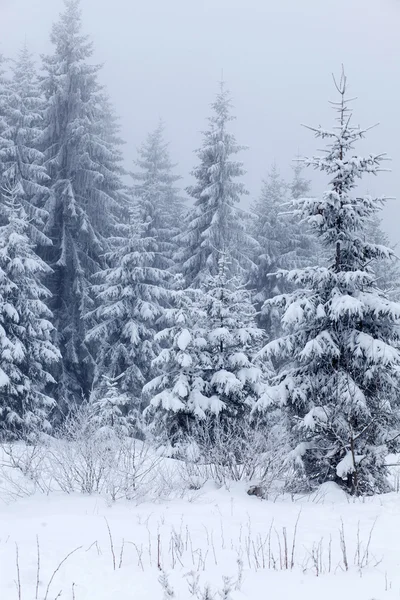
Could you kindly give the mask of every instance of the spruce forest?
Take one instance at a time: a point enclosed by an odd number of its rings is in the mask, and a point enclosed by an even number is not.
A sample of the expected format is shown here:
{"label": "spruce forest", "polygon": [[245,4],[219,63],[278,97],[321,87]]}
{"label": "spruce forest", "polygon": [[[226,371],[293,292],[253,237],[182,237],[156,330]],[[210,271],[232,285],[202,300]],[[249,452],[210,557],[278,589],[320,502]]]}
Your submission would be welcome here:
{"label": "spruce forest", "polygon": [[[65,0],[63,10],[51,32],[52,52],[38,59],[24,46],[17,57],[0,57],[0,437],[4,453],[16,462],[15,447],[47,452],[45,462],[59,470],[79,462],[83,443],[111,461],[111,468],[129,462],[132,444],[155,454],[185,464],[194,487],[201,486],[200,465],[207,466],[206,479],[246,481],[248,493],[265,498],[275,486],[285,493],[309,493],[332,481],[350,496],[371,496],[393,490],[388,459],[400,451],[400,273],[397,256],[381,226],[380,213],[386,198],[361,193],[371,178],[387,168],[385,153],[359,154],[359,143],[368,144],[368,129],[357,125],[357,105],[348,94],[349,85],[344,69],[332,81],[332,121],[324,127],[311,123],[302,134],[315,137],[315,155],[293,160],[291,181],[282,179],[278,165],[272,164],[256,198],[250,198],[242,179],[246,168],[238,156],[244,148],[233,134],[234,100],[225,81],[216,84],[201,145],[193,155],[192,186],[182,190],[180,167],[173,162],[162,121],[142,142],[129,172],[124,168],[123,133],[105,88],[99,82],[100,67],[92,62],[93,47],[82,26],[79,0]],[[321,171],[326,192],[312,192],[313,171]],[[84,492],[99,491],[85,479]],[[124,498],[133,492],[126,483]]]}

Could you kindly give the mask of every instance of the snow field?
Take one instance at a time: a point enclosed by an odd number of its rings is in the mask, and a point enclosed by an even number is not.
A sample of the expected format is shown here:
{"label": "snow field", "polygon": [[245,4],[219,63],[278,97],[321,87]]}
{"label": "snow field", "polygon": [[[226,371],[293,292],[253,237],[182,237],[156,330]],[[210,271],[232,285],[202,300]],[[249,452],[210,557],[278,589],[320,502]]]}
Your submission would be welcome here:
{"label": "snow field", "polygon": [[58,598],[70,600],[155,600],[169,597],[158,579],[164,574],[176,599],[204,598],[205,585],[210,584],[210,597],[243,598],[328,600],[335,599],[380,600],[400,597],[400,497],[394,493],[359,501],[350,500],[333,485],[326,485],[312,497],[293,500],[281,497],[270,501],[262,501],[246,494],[240,483],[227,490],[209,485],[185,498],[137,504],[125,501],[112,504],[100,497],[54,493],[48,495],[36,494],[0,506],[0,599],[54,600]]}

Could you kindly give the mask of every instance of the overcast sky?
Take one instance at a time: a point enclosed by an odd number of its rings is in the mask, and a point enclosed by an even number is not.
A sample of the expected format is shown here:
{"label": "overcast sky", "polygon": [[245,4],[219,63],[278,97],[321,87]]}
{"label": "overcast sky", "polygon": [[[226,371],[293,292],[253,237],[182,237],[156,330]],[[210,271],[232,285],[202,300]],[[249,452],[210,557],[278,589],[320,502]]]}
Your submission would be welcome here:
{"label": "overcast sky", "polygon": [[[274,159],[285,176],[289,176],[291,159],[298,153],[313,154],[320,145],[300,123],[330,126],[334,117],[327,100],[336,98],[330,73],[340,73],[340,65],[344,62],[352,94],[358,97],[355,107],[355,121],[363,126],[380,122],[380,126],[371,132],[363,147],[369,152],[387,152],[392,158],[391,173],[384,173],[365,184],[371,192],[398,197],[389,201],[383,215],[385,226],[393,241],[400,243],[400,101],[400,0],[82,0],[85,30],[95,43],[95,61],[104,63],[102,77],[121,117],[127,165],[134,159],[136,148],[161,117],[165,120],[173,158],[179,164],[178,172],[183,175],[185,184],[189,181],[188,174],[196,160],[192,152],[200,143],[202,130],[223,69],[224,77],[233,96],[237,121],[234,126],[239,142],[250,147],[242,156],[247,170],[246,182],[253,197],[258,193],[261,180]],[[51,25],[62,8],[62,0],[0,0],[0,51],[11,58],[26,40],[33,52],[39,54],[50,50],[49,33]],[[314,182],[314,192],[321,192],[324,183],[319,176]]]}

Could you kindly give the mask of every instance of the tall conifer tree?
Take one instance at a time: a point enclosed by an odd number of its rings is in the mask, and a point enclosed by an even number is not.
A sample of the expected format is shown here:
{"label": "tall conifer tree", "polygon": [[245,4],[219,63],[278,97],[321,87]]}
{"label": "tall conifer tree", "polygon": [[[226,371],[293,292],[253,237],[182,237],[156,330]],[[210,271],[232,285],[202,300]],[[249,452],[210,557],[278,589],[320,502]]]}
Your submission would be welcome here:
{"label": "tall conifer tree", "polygon": [[178,442],[182,434],[194,433],[205,421],[213,427],[233,425],[249,416],[260,395],[263,383],[263,374],[260,365],[256,363],[255,356],[263,338],[263,331],[255,325],[255,310],[250,298],[250,292],[236,279],[228,276],[229,266],[226,255],[222,253],[219,263],[219,272],[204,283],[204,290],[189,290],[181,296],[181,305],[168,311],[166,315],[167,327],[158,334],[157,338],[162,344],[162,349],[153,363],[156,370],[156,377],[144,388],[151,401],[146,411],[146,416],[155,432],[165,430],[172,443]]}
{"label": "tall conifer tree", "polygon": [[51,293],[41,283],[42,276],[50,269],[35,253],[35,244],[29,239],[29,218],[18,200],[20,193],[7,193],[3,191],[0,195],[0,311],[0,434],[10,439],[18,437],[29,438],[41,432],[50,430],[49,413],[55,406],[55,400],[48,395],[48,385],[55,383],[50,371],[61,356],[52,342],[53,325],[51,323],[52,316],[45,303]]}
{"label": "tall conifer tree", "polygon": [[161,121],[157,128],[147,136],[146,140],[139,149],[135,165],[139,169],[131,174],[134,180],[133,194],[139,209],[140,218],[148,224],[147,235],[156,241],[158,248],[160,260],[160,267],[170,267],[174,264],[172,258],[176,251],[176,243],[174,239],[179,232],[183,211],[183,200],[179,195],[179,191],[175,184],[181,178],[173,173],[174,165],[171,160],[168,145],[164,140],[164,127]]}
{"label": "tall conifer tree", "polygon": [[251,286],[255,291],[255,301],[259,311],[258,322],[266,331],[269,337],[273,339],[280,333],[280,320],[277,311],[263,309],[265,302],[274,296],[290,289],[286,281],[276,274],[281,269],[292,269],[314,263],[319,259],[317,249],[318,245],[309,234],[305,226],[292,215],[291,200],[306,196],[309,191],[309,182],[301,177],[301,166],[295,165],[293,182],[289,186],[282,178],[275,163],[271,168],[264,182],[260,196],[253,205],[252,210],[254,216],[252,228],[253,235],[258,244],[254,260],[257,268],[252,275]]}
{"label": "tall conifer tree", "polygon": [[4,111],[4,117],[5,127],[3,131],[3,136],[7,142],[0,153],[1,166],[0,181],[0,188],[12,190],[29,217],[28,224],[32,241],[43,246],[50,245],[50,241],[43,232],[47,217],[47,213],[44,207],[50,193],[47,186],[49,180],[44,163],[44,155],[39,149],[40,140],[43,117],[44,104],[32,57],[27,48],[24,47],[13,67],[13,77],[9,84],[9,91],[8,98]]}
{"label": "tall conifer tree", "polygon": [[245,174],[242,163],[232,159],[245,148],[237,144],[235,137],[228,129],[230,122],[235,118],[231,116],[231,101],[230,94],[221,82],[221,88],[212,107],[213,113],[209,120],[209,129],[203,133],[203,145],[197,152],[200,163],[192,173],[196,180],[196,184],[188,188],[188,192],[195,202],[186,219],[183,232],[178,238],[180,246],[178,257],[184,275],[188,284],[201,287],[210,275],[218,275],[220,252],[227,252],[231,259],[230,271],[238,275],[249,272],[254,266],[249,256],[253,240],[245,231],[243,216],[239,207],[240,199],[247,193],[243,183],[236,180]]}
{"label": "tall conifer tree", "polygon": [[90,277],[104,266],[104,254],[108,247],[107,236],[114,231],[115,211],[123,210],[122,184],[119,179],[119,156],[115,143],[115,125],[103,91],[98,82],[99,67],[89,62],[93,52],[92,45],[81,32],[81,18],[78,0],[65,0],[65,10],[53,28],[51,38],[55,53],[42,59],[45,72],[42,82],[47,104],[44,119],[43,148],[50,181],[51,196],[47,206],[49,214],[47,232],[54,245],[43,254],[53,270],[49,284],[53,297],[51,304],[54,313],[59,345],[62,353],[62,368],[58,375],[57,395],[63,400],[64,406],[88,396],[91,388],[93,374],[92,359],[84,341],[88,326],[84,316],[94,307],[90,292]]}
{"label": "tall conifer tree", "polygon": [[96,298],[97,308],[88,316],[95,323],[87,335],[87,341],[97,346],[94,388],[94,401],[102,392],[104,376],[117,381],[117,386],[121,393],[128,395],[129,401],[128,410],[137,418],[141,410],[142,398],[142,388],[150,380],[151,364],[159,349],[159,345],[155,336],[158,321],[163,315],[166,306],[173,298],[173,275],[167,270],[158,267],[157,242],[146,234],[148,225],[142,222],[137,207],[132,210],[131,225],[126,227],[125,235],[114,239],[114,248],[106,257],[110,266],[95,277],[99,281],[93,288]]}
{"label": "tall conifer tree", "polygon": [[380,209],[385,199],[358,195],[355,191],[358,181],[366,174],[377,174],[381,169],[383,155],[372,154],[362,157],[355,154],[354,144],[365,136],[365,131],[352,124],[352,115],[346,95],[346,79],[344,75],[338,85],[339,101],[333,104],[337,112],[337,123],[332,129],[314,128],[316,137],[329,141],[326,154],[305,160],[305,164],[328,174],[331,187],[319,198],[299,198],[295,203],[295,210],[315,231],[330,254],[328,267],[314,267],[280,272],[285,281],[296,286],[295,291],[277,296],[266,303],[270,308],[279,307],[283,312],[283,335],[263,348],[264,355],[282,365],[273,383],[259,404],[261,409],[276,403],[284,406],[292,424],[294,440],[293,456],[311,485],[333,480],[355,494],[372,493],[388,489],[385,461],[387,453],[398,450],[400,439],[398,435],[399,411],[398,391],[400,371],[399,333],[400,305],[389,300],[376,285],[375,277],[371,269],[371,260],[391,258],[392,250],[365,240],[366,224]]}

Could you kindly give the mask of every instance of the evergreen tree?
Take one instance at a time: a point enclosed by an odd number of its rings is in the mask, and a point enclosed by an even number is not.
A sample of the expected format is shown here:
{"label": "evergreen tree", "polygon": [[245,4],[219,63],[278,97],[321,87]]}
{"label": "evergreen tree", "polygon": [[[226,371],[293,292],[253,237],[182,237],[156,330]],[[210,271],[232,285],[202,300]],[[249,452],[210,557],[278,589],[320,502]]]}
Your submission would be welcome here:
{"label": "evergreen tree", "polygon": [[10,82],[6,74],[6,60],[3,54],[0,54],[0,118],[4,118],[6,108],[8,104],[8,99],[10,91]]}
{"label": "evergreen tree", "polygon": [[130,200],[129,195],[125,190],[125,186],[122,178],[127,174],[123,166],[124,155],[123,157],[122,147],[125,143],[120,136],[120,123],[118,118],[107,94],[103,91],[99,97],[97,107],[98,111],[96,119],[93,124],[93,134],[94,142],[103,150],[101,155],[96,149],[96,154],[99,158],[97,163],[97,167],[100,174],[96,193],[90,214],[91,223],[101,237],[103,249],[110,250],[112,246],[109,238],[119,234],[120,228],[125,226],[129,221],[129,210]]}
{"label": "evergreen tree", "polygon": [[309,192],[309,182],[301,177],[301,169],[296,165],[293,182],[290,186],[282,179],[275,163],[264,182],[260,198],[254,204],[252,209],[255,216],[253,223],[252,233],[258,243],[258,247],[255,258],[257,269],[253,274],[251,286],[255,291],[255,300],[259,313],[259,323],[267,332],[270,338],[278,337],[280,330],[280,321],[278,312],[272,310],[264,311],[263,307],[266,300],[289,289],[286,281],[277,275],[280,268],[289,270],[315,262],[316,244],[311,242],[305,227],[296,220],[291,213],[290,202],[291,198],[297,198]]}
{"label": "evergreen tree", "polygon": [[328,174],[331,188],[320,198],[301,198],[295,201],[296,213],[311,225],[330,254],[329,267],[310,267],[281,273],[284,280],[298,287],[293,292],[281,295],[267,301],[268,306],[282,308],[284,335],[266,345],[263,355],[284,364],[259,404],[260,409],[275,403],[283,405],[292,423],[294,442],[293,455],[311,485],[333,479],[353,493],[371,493],[387,489],[385,460],[387,453],[397,449],[399,416],[397,392],[400,370],[399,334],[400,306],[392,302],[376,287],[369,263],[374,259],[389,258],[393,253],[385,247],[365,241],[365,224],[378,211],[384,199],[353,195],[358,181],[365,173],[378,174],[383,155],[356,156],[353,149],[354,143],[364,137],[365,131],[351,125],[351,113],[346,96],[346,79],[344,74],[337,88],[341,99],[334,105],[338,114],[338,124],[331,130],[313,129],[317,137],[329,140],[329,145],[324,156],[305,159],[305,163]]}
{"label": "evergreen tree", "polygon": [[254,358],[261,345],[264,335],[262,330],[257,327],[255,320],[256,312],[252,302],[250,293],[237,277],[229,277],[229,265],[226,254],[222,254],[219,263],[219,273],[207,282],[206,292],[202,297],[206,318],[204,330],[210,356],[210,393],[217,398],[222,408],[220,413],[222,422],[227,419],[243,419],[254,406],[259,394],[262,377],[261,365],[256,365]]}
{"label": "evergreen tree", "polygon": [[43,234],[43,230],[47,215],[43,207],[49,195],[47,184],[49,179],[44,164],[44,156],[38,148],[41,131],[43,110],[44,106],[40,88],[36,75],[32,57],[25,46],[15,64],[13,71],[13,78],[9,85],[9,93],[4,112],[5,127],[3,135],[7,142],[0,152],[0,161],[2,165],[0,177],[0,188],[5,189],[12,189],[29,217],[30,238],[33,242],[46,246],[52,242]]}
{"label": "evergreen tree", "polygon": [[[0,158],[9,144],[11,143],[6,135],[7,124],[6,119],[6,112],[10,102],[10,83],[5,74],[5,60],[2,54],[0,54]],[[0,160],[0,177],[4,169],[2,164],[2,160]]]}
{"label": "evergreen tree", "polygon": [[290,192],[291,198],[297,200],[308,196],[310,192],[311,188],[311,181],[307,179],[302,176],[304,166],[300,160],[297,160],[293,167],[293,178],[290,185]]}
{"label": "evergreen tree", "polygon": [[[307,222],[299,222],[295,215],[292,215],[292,225],[297,233],[297,257],[296,262],[298,266],[306,266],[315,265],[322,266],[326,264],[327,257],[325,255],[325,250],[318,239],[314,234]],[[302,162],[297,161],[293,167],[293,177],[290,186],[290,201],[297,200],[310,196],[311,186],[311,181],[302,176],[304,166]]]}
{"label": "evergreen tree", "polygon": [[279,329],[279,316],[272,311],[266,314],[261,311],[265,301],[281,291],[279,286],[281,282],[273,275],[280,268],[292,267],[296,250],[295,242],[293,238],[288,215],[281,214],[287,209],[288,197],[288,187],[274,163],[263,184],[261,195],[253,205],[252,210],[255,216],[252,227],[252,233],[258,244],[256,252],[255,261],[257,268],[252,275],[251,286],[255,291],[255,301],[259,310],[259,322],[268,332],[270,337],[276,337],[276,333]]}
{"label": "evergreen tree", "polygon": [[249,256],[254,241],[245,231],[242,214],[238,206],[242,196],[247,193],[244,184],[235,180],[245,173],[242,163],[231,159],[245,148],[238,145],[233,134],[228,131],[228,124],[235,118],[230,115],[231,105],[230,94],[221,83],[221,89],[212,105],[213,114],[209,120],[209,129],[205,131],[202,147],[197,152],[200,163],[192,173],[196,180],[196,184],[187,190],[195,202],[186,219],[183,232],[177,237],[180,248],[177,257],[182,267],[183,274],[188,284],[201,287],[208,278],[217,274],[220,252],[227,252],[231,258],[230,270],[235,274],[248,273],[254,266]]}
{"label": "evergreen tree", "polygon": [[157,333],[155,339],[160,345],[160,349],[152,364],[156,376],[144,386],[144,395],[150,402],[144,413],[150,431],[158,442],[166,437],[175,446],[182,436],[191,432],[196,423],[203,420],[210,414],[218,414],[221,407],[208,395],[208,385],[206,373],[210,363],[205,340],[200,327],[196,327],[195,323],[205,318],[197,301],[201,291],[181,292],[176,297],[176,307],[165,309],[163,317],[165,328]]}
{"label": "evergreen tree", "polygon": [[[265,332],[267,339],[271,340],[279,338],[282,333],[281,317],[279,307],[268,303],[270,299],[293,290],[294,285],[280,275],[281,269],[288,270],[321,263],[320,243],[308,231],[309,227],[303,223],[293,214],[292,201],[308,195],[310,190],[310,182],[302,176],[303,165],[296,161],[292,182],[288,185],[281,176],[277,167],[273,164],[264,182],[261,195],[252,208],[255,217],[252,223],[252,232],[258,244],[258,250],[254,260],[257,268],[252,274],[250,286],[254,294],[254,300],[257,311],[257,323]],[[275,357],[274,366],[268,365],[269,374],[281,367],[281,361]]]}
{"label": "evergreen tree", "polygon": [[[377,286],[387,294],[390,299],[400,301],[400,268],[398,258],[390,259],[376,259],[371,262],[371,267],[375,275]],[[392,247],[388,237],[382,226],[382,220],[375,215],[366,225],[365,241],[388,247]]]}
{"label": "evergreen tree", "polygon": [[41,282],[41,276],[50,269],[35,253],[35,246],[29,238],[29,219],[22,206],[16,200],[19,194],[5,194],[3,191],[0,195],[0,211],[2,224],[0,228],[0,387],[0,433],[9,438],[22,437],[26,439],[43,431],[49,431],[50,427],[48,416],[55,404],[54,399],[48,396],[46,391],[49,384],[55,383],[50,373],[53,364],[59,360],[59,353],[51,341],[53,328],[50,321],[52,316],[45,303],[50,294]]}
{"label": "evergreen tree", "polygon": [[114,379],[104,376],[104,382],[102,388],[102,392],[92,405],[92,416],[91,420],[100,438],[105,440],[115,438],[120,439],[129,435],[131,431],[131,426],[127,414],[129,407],[129,398],[127,394],[120,392],[118,378]]}
{"label": "evergreen tree", "polygon": [[144,391],[152,397],[146,416],[156,431],[165,430],[172,443],[176,442],[182,433],[193,432],[208,417],[212,417],[212,424],[223,427],[229,422],[238,421],[249,415],[259,396],[262,383],[262,373],[254,358],[264,334],[255,324],[255,310],[251,302],[249,291],[236,280],[228,278],[228,265],[224,254],[219,262],[219,273],[214,277],[210,277],[206,285],[206,291],[188,292],[182,296],[179,308],[171,309],[166,316],[169,326],[158,334],[158,339],[166,345],[153,363],[159,373],[146,387]]}
{"label": "evergreen tree", "polygon": [[135,163],[139,170],[131,174],[135,182],[133,190],[134,196],[139,208],[140,217],[143,222],[148,224],[147,235],[153,238],[157,244],[160,261],[160,268],[167,267],[173,265],[172,256],[176,251],[175,236],[179,233],[183,210],[183,201],[179,196],[178,190],[174,184],[181,178],[173,174],[172,170],[175,166],[170,159],[168,144],[163,140],[164,130],[163,124],[161,121],[157,128],[149,134],[146,140],[138,150],[138,158]]}
{"label": "evergreen tree", "polygon": [[154,266],[159,262],[154,239],[146,235],[148,225],[141,222],[137,211],[133,211],[128,235],[114,240],[115,248],[107,256],[108,264],[113,265],[97,274],[98,284],[93,287],[98,307],[88,316],[97,324],[88,332],[87,341],[97,346],[95,382],[95,398],[103,377],[118,378],[118,385],[120,392],[128,395],[130,400],[130,411],[137,414],[140,410],[143,385],[149,380],[151,364],[159,348],[155,337],[158,320],[162,317],[164,306],[173,300],[173,276],[167,271]]}
{"label": "evergreen tree", "polygon": [[119,168],[120,155],[115,144],[115,124],[104,94],[98,82],[99,67],[88,63],[93,51],[87,37],[81,34],[81,20],[78,0],[65,0],[65,11],[53,27],[51,40],[55,47],[54,53],[43,58],[45,73],[42,83],[47,103],[44,119],[43,147],[48,171],[51,179],[51,196],[47,207],[49,214],[47,232],[53,243],[53,247],[42,253],[54,271],[48,284],[53,294],[51,305],[54,313],[59,345],[63,359],[58,379],[57,396],[64,401],[62,409],[88,395],[91,388],[93,372],[92,360],[84,341],[88,326],[84,317],[93,306],[90,290],[90,277],[104,265],[103,256],[108,247],[107,236],[111,234],[116,221],[115,210],[123,210],[124,200],[119,191],[122,187]]}

